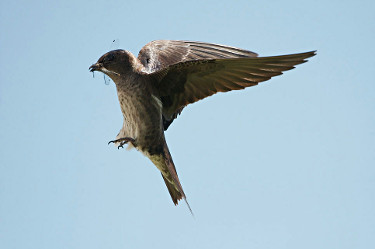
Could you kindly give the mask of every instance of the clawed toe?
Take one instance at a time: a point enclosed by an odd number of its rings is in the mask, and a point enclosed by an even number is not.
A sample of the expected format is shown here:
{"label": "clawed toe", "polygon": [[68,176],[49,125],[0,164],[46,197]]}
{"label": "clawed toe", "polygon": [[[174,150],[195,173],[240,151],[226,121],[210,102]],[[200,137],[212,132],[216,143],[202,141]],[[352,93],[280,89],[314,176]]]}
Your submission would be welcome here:
{"label": "clawed toe", "polygon": [[117,140],[112,140],[108,142],[108,146],[111,143],[119,143],[117,142],[121,143],[118,145],[118,150],[119,148],[123,148],[123,146],[129,142],[130,142],[134,145],[135,144],[135,140],[133,138],[127,137],[123,137],[125,138],[115,139]]}

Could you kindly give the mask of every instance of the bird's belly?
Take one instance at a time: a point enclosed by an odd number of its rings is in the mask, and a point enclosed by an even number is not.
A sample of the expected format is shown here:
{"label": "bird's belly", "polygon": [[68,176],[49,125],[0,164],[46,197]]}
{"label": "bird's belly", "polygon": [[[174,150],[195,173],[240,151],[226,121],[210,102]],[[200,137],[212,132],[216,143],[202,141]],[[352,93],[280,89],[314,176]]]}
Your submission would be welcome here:
{"label": "bird's belly", "polygon": [[152,96],[148,98],[137,97],[133,95],[126,98],[120,98],[120,104],[124,119],[123,131],[124,135],[135,139],[137,148],[142,150],[160,142],[163,135],[162,123],[161,104],[156,97]]}

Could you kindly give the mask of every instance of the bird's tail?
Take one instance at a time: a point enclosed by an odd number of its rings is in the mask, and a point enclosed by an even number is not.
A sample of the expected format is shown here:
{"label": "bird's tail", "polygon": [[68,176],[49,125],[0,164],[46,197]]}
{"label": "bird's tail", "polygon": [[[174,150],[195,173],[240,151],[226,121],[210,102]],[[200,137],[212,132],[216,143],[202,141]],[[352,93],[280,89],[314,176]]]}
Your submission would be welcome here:
{"label": "bird's tail", "polygon": [[162,174],[161,174],[169,192],[173,202],[174,202],[175,205],[177,205],[179,200],[182,200],[180,199],[184,198],[184,194],[181,193],[175,186],[175,184],[170,183],[170,181]]}
{"label": "bird's tail", "polygon": [[176,206],[180,200],[184,199],[191,213],[193,213],[187,200],[181,184],[178,177],[177,172],[165,140],[164,139],[163,150],[162,154],[148,156],[151,160],[160,171],[172,199],[172,200]]}

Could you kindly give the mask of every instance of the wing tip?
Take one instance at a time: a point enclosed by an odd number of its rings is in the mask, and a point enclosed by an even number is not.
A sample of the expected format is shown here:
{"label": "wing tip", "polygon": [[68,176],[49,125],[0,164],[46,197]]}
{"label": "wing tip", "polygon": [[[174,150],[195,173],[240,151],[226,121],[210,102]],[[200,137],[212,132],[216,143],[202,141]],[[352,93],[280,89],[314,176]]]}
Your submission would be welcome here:
{"label": "wing tip", "polygon": [[317,50],[312,50],[314,51],[304,52],[306,53],[301,53],[301,55],[305,54],[306,55],[306,59],[314,56],[317,55]]}

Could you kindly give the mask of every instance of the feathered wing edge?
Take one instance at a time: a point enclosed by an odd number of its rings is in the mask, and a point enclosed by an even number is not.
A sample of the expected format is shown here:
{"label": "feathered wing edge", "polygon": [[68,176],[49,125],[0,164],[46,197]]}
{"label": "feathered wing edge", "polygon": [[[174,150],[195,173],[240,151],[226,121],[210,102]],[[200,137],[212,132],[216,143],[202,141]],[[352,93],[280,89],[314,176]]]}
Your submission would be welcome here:
{"label": "feathered wing edge", "polygon": [[149,74],[157,79],[157,86],[160,92],[160,96],[163,102],[163,115],[168,119],[174,118],[176,113],[187,105],[205,98],[219,92],[225,92],[233,90],[237,90],[256,85],[273,77],[282,74],[282,72],[293,69],[297,65],[306,62],[308,58],[314,56],[316,51],[303,53],[268,57],[241,58],[221,59],[190,61],[184,62],[172,65],[165,69]]}
{"label": "feathered wing edge", "polygon": [[251,57],[255,57],[258,55],[251,51],[229,46],[211,43],[192,41],[170,40],[155,40],[145,45],[140,51],[138,55],[138,59],[144,66],[146,71],[150,73],[163,69],[171,65],[182,62],[195,60],[232,58]]}

